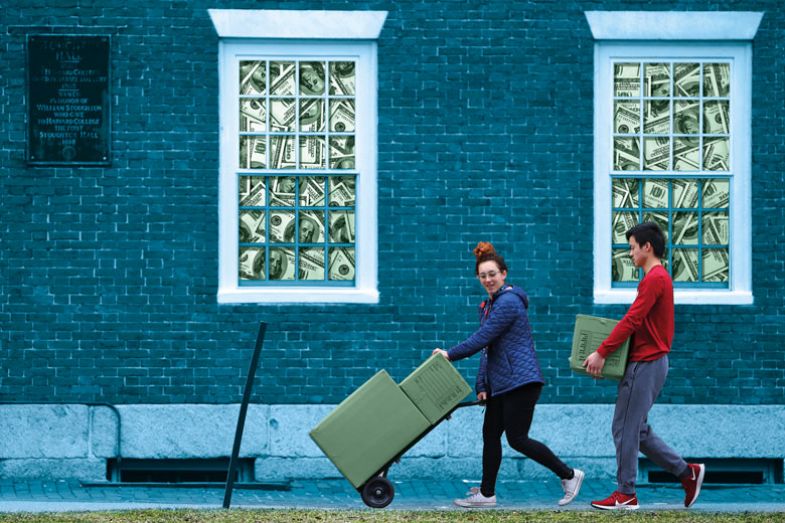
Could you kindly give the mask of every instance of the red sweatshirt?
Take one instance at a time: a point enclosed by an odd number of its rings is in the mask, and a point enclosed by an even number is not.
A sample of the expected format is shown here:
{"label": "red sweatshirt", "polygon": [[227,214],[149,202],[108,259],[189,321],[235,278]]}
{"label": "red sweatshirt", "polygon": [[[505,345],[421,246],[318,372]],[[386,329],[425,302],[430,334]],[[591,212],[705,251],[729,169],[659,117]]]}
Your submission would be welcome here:
{"label": "red sweatshirt", "polygon": [[605,358],[617,349],[629,336],[634,335],[628,361],[652,361],[658,359],[669,352],[674,334],[674,305],[672,281],[667,271],[659,265],[652,268],[639,283],[637,296],[627,313],[596,351]]}

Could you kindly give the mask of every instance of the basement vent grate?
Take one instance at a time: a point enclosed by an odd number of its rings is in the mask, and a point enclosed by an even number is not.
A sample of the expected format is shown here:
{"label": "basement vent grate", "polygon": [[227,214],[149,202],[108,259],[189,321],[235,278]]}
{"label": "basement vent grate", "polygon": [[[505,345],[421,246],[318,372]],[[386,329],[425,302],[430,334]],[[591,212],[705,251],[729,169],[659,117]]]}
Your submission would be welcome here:
{"label": "basement vent grate", "polygon": [[[691,463],[703,463],[707,466],[703,485],[754,484],[768,484],[783,483],[783,461],[779,459],[729,459],[707,458],[684,458]],[[678,483],[678,479],[670,473],[666,472],[649,460],[644,458],[639,461],[639,478],[642,482],[652,484],[659,484]]]}
{"label": "basement vent grate", "polygon": [[[178,484],[191,483],[226,483],[229,464],[229,458],[203,459],[125,459],[110,459],[107,463],[107,480],[114,483]],[[252,482],[254,477],[254,459],[242,459],[238,462],[234,482]]]}

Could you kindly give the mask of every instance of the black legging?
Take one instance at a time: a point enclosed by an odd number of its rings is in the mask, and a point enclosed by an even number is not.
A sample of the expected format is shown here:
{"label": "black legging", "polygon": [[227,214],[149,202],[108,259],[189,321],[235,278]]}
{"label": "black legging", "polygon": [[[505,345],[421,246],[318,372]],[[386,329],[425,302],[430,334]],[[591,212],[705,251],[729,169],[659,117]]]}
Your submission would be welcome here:
{"label": "black legging", "polygon": [[551,470],[562,479],[569,479],[573,477],[573,469],[564,464],[547,446],[540,442],[529,438],[528,433],[532,421],[534,410],[542,388],[541,383],[531,383],[487,400],[483,428],[483,472],[481,491],[484,496],[494,496],[496,481],[502,457],[501,434],[506,433],[508,442],[511,447]]}

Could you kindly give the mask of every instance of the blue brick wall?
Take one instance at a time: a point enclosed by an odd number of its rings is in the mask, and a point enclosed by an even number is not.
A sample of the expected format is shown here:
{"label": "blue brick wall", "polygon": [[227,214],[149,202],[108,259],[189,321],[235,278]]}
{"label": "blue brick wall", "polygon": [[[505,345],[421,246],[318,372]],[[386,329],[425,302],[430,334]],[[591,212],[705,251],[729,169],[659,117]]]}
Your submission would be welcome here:
{"label": "blue brick wall", "polygon": [[[0,247],[0,400],[139,403],[238,402],[259,320],[270,323],[254,401],[269,403],[337,403],[381,367],[401,379],[435,347],[455,344],[475,329],[475,306],[484,296],[473,276],[471,248],[479,239],[493,241],[509,262],[510,281],[526,288],[532,297],[531,316],[546,379],[544,402],[612,401],[614,387],[571,375],[566,366],[575,313],[621,316],[626,307],[592,305],[593,43],[583,10],[717,10],[716,1],[537,1],[259,2],[245,1],[137,2],[50,0],[45,9],[21,0],[9,0],[1,13],[2,75],[0,81],[2,240]],[[218,101],[217,40],[207,8],[374,9],[390,11],[379,41],[379,288],[379,305],[273,306],[217,304]],[[670,379],[662,403],[785,403],[785,275],[785,170],[784,7],[773,1],[735,1],[733,10],[766,11],[754,45],[753,112],[753,274],[754,306],[679,306]],[[112,35],[112,166],[100,168],[33,168],[25,166],[25,35],[45,32]],[[471,383],[477,361],[458,364]]]}

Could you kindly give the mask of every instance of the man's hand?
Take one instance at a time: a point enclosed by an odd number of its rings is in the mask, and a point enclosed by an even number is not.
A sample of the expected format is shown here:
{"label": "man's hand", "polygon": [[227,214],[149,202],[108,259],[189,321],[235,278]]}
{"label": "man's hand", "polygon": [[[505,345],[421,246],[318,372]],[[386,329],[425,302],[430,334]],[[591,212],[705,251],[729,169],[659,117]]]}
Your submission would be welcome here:
{"label": "man's hand", "polygon": [[487,401],[487,392],[479,392],[477,395],[477,397],[478,401],[483,402]]}
{"label": "man's hand", "polygon": [[606,359],[600,355],[596,350],[588,356],[584,361],[582,365],[586,370],[589,374],[596,378],[601,378],[602,369],[603,369]]}
{"label": "man's hand", "polygon": [[449,361],[449,357],[448,352],[440,348],[437,348],[433,350],[432,355],[435,354],[440,354],[446,359]]}

